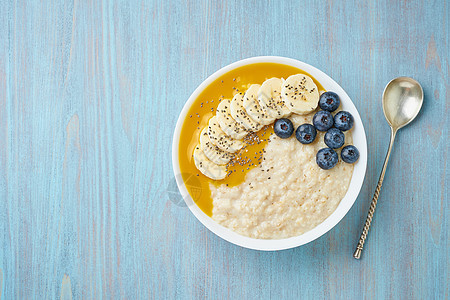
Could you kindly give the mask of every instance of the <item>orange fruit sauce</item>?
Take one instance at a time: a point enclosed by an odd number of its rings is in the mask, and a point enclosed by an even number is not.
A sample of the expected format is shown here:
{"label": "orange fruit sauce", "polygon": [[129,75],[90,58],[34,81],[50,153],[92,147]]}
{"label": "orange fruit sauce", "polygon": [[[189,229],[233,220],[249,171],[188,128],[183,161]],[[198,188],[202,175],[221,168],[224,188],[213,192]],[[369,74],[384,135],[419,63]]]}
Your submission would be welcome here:
{"label": "orange fruit sauce", "polygon": [[189,109],[181,130],[178,151],[181,175],[188,191],[194,201],[205,214],[212,216],[213,201],[211,197],[210,184],[218,185],[236,186],[243,182],[248,171],[258,166],[261,160],[268,138],[273,132],[273,124],[266,126],[253,136],[251,143],[245,142],[246,146],[237,153],[237,159],[233,159],[227,166],[229,174],[225,179],[216,181],[204,176],[195,166],[192,155],[195,147],[198,143],[201,130],[207,125],[210,118],[215,115],[217,106],[222,99],[232,99],[237,92],[244,92],[250,84],[261,84],[267,79],[273,77],[286,78],[291,75],[301,73],[310,76],[318,87],[320,92],[325,91],[321,84],[309,74],[297,68],[288,65],[273,63],[255,63],[236,68],[222,75],[203,90]]}

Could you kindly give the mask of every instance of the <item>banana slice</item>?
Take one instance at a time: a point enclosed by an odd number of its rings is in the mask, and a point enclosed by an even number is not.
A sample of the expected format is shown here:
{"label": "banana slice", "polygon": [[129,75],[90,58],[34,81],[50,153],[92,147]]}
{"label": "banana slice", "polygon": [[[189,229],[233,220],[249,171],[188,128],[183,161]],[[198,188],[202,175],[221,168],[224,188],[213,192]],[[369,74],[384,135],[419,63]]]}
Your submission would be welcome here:
{"label": "banana slice", "polygon": [[247,129],[242,126],[230,115],[230,111],[231,101],[228,99],[223,99],[219,104],[217,108],[216,114],[217,120],[222,130],[228,135],[235,139],[241,139],[245,137],[248,133]]}
{"label": "banana slice", "polygon": [[265,109],[270,116],[275,119],[283,118],[288,116],[292,113],[286,105],[281,95],[282,84],[284,80],[274,77],[264,81],[260,88],[258,92],[258,101],[261,107],[261,108]]}
{"label": "banana slice", "polygon": [[209,160],[210,160],[214,163],[220,165],[224,165],[228,163],[231,159],[234,156],[228,152],[226,152],[222,150],[213,144],[212,143],[208,135],[207,131],[207,127],[206,127],[201,131],[200,136],[200,147],[203,152]]}
{"label": "banana slice", "polygon": [[319,92],[317,87],[313,81],[309,76],[302,74],[296,74],[288,77],[282,86],[281,93],[287,107],[294,113],[302,115],[307,114],[316,109],[319,99]]}
{"label": "banana slice", "polygon": [[227,170],[225,165],[220,165],[216,164],[209,160],[202,150],[200,149],[200,145],[197,145],[193,153],[194,163],[196,167],[201,173],[210,178],[214,180],[220,180],[225,178],[227,174]]}
{"label": "banana slice", "polygon": [[207,128],[207,132],[210,139],[213,144],[218,147],[222,150],[230,153],[234,153],[243,147],[244,145],[243,141],[234,139],[227,135],[220,127],[217,121],[217,117],[213,116],[209,121]]}
{"label": "banana slice", "polygon": [[233,118],[242,126],[248,130],[253,132],[257,132],[261,129],[263,125],[260,123],[254,121],[248,114],[243,105],[243,99],[244,97],[242,93],[237,93],[234,97],[231,102],[230,109],[230,113]]}
{"label": "banana slice", "polygon": [[262,124],[263,125],[267,125],[272,123],[275,119],[268,115],[267,111],[266,111],[259,105],[258,96],[258,92],[260,88],[260,84],[252,84],[248,89],[244,95],[243,101],[243,105],[247,113],[254,121]]}

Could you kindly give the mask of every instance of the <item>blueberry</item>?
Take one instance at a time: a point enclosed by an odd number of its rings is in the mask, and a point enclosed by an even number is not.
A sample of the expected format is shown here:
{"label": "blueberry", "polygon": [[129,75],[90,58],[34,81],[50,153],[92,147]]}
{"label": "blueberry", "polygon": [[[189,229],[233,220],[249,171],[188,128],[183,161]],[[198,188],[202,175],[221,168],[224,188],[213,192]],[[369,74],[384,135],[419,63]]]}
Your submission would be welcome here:
{"label": "blueberry", "polygon": [[313,123],[316,129],[320,131],[326,131],[333,126],[334,120],[333,122],[333,117],[330,112],[321,110],[323,111],[318,111],[313,117]]}
{"label": "blueberry", "polygon": [[352,164],[353,163],[357,161],[359,157],[359,153],[358,149],[355,146],[351,145],[347,145],[349,146],[345,146],[341,151],[341,157],[344,162]]}
{"label": "blueberry", "polygon": [[319,105],[322,110],[325,110],[331,112],[335,111],[339,106],[340,104],[340,99],[338,95],[336,93],[332,92],[324,92],[320,97],[319,101]]}
{"label": "blueberry", "polygon": [[274,131],[277,136],[284,139],[288,138],[293,134],[294,128],[294,127],[292,123],[289,119],[285,118],[283,118],[275,121],[274,127]]}
{"label": "blueberry", "polygon": [[346,131],[352,128],[353,126],[354,121],[353,117],[349,112],[345,111],[339,111],[334,117],[334,126],[342,131]]}
{"label": "blueberry", "polygon": [[297,140],[303,144],[309,144],[313,142],[315,140],[317,132],[315,127],[313,125],[309,124],[302,124],[297,128],[296,132],[296,136]]}
{"label": "blueberry", "polygon": [[316,161],[319,167],[325,170],[331,169],[332,168],[337,164],[338,160],[338,155],[333,149],[327,148],[323,148],[318,151],[318,152],[316,156]]}
{"label": "blueberry", "polygon": [[325,144],[329,147],[333,149],[336,149],[342,147],[345,141],[345,137],[343,133],[343,132],[338,129],[334,128],[330,128],[325,134],[324,139]]}

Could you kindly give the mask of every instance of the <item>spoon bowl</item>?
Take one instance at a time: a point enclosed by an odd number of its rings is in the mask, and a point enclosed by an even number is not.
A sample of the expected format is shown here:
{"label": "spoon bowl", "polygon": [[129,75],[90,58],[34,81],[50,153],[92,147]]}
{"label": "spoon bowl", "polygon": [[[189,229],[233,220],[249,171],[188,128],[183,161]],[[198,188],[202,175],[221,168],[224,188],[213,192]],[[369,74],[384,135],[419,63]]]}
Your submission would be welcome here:
{"label": "spoon bowl", "polygon": [[416,117],[420,110],[423,102],[423,91],[421,85],[414,79],[407,77],[399,77],[390,81],[387,85],[383,93],[382,102],[383,111],[386,119],[391,127],[395,130],[398,130],[408,124]]}

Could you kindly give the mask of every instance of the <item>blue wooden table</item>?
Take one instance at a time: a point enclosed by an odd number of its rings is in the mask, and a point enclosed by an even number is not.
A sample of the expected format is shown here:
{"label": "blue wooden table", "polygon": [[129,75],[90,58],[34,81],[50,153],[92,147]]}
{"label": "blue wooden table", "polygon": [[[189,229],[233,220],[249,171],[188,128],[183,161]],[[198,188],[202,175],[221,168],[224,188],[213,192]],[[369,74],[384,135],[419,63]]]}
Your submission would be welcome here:
{"label": "blue wooden table", "polygon": [[[450,258],[449,239],[448,157],[450,80],[449,1],[243,1],[197,1],[183,2],[153,1],[2,1],[0,8],[0,299],[98,298],[159,299],[181,298],[368,299],[444,299],[449,297]],[[189,95],[210,73],[236,60],[256,55],[277,55],[295,58],[314,65],[334,78],[350,95],[363,118],[368,140],[368,167],[365,182],[358,200],[343,220],[325,236],[305,246],[280,252],[257,252],[229,244],[206,230],[182,204],[174,186],[171,162],[171,140],[177,117]],[[373,225],[361,261],[351,258],[382,166],[389,139],[389,130],[381,109],[381,93],[388,80],[401,75],[412,76],[424,86],[425,101],[418,119],[400,131],[391,158]]]}

